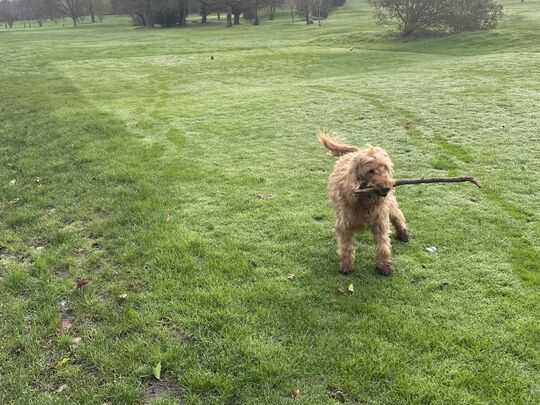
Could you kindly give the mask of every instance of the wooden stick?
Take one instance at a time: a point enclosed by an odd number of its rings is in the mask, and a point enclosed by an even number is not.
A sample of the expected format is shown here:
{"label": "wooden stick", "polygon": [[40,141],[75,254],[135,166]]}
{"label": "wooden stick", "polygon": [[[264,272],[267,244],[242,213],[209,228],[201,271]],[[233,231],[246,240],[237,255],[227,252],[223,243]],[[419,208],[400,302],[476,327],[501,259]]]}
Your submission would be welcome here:
{"label": "wooden stick", "polygon": [[[470,182],[474,184],[478,187],[480,187],[480,185],[474,177],[470,176],[461,176],[463,177],[436,178],[407,179],[396,180],[394,183],[394,187],[402,185],[418,184],[431,183],[442,183],[465,182]],[[377,192],[377,190],[373,188],[359,188],[357,187],[353,189],[353,193],[358,195],[361,194],[367,194]]]}

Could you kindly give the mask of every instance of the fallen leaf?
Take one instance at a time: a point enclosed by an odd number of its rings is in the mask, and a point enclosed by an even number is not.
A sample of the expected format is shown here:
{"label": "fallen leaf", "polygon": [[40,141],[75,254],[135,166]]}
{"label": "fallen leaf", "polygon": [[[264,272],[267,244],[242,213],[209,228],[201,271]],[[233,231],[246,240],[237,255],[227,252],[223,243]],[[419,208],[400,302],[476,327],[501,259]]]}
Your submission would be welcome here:
{"label": "fallen leaf", "polygon": [[354,294],[354,288],[353,284],[351,284],[347,287],[341,287],[336,289],[337,293],[338,293],[341,295],[347,295]]}
{"label": "fallen leaf", "polygon": [[77,278],[76,280],[76,284],[77,288],[80,288],[84,286],[85,285],[89,284],[89,280]]}
{"label": "fallen leaf", "polygon": [[63,366],[70,360],[69,357],[63,357],[62,359],[57,362],[54,366],[56,368],[58,368]]}
{"label": "fallen leaf", "polygon": [[62,332],[66,332],[70,330],[71,329],[73,325],[72,324],[69,320],[65,319],[61,322],[60,328]]}
{"label": "fallen leaf", "polygon": [[64,384],[62,385],[54,392],[59,393],[60,393],[64,391],[67,387],[67,384]]}
{"label": "fallen leaf", "polygon": [[20,198],[16,198],[8,202],[8,204],[12,205],[16,204],[20,202]]}
{"label": "fallen leaf", "polygon": [[299,399],[301,395],[300,393],[300,389],[298,388],[296,388],[292,390],[292,395],[295,399]]}
{"label": "fallen leaf", "polygon": [[16,346],[12,348],[11,347],[11,352],[14,354],[18,355],[22,353],[24,351],[24,347],[20,346]]}
{"label": "fallen leaf", "polygon": [[10,181],[9,184],[11,185],[15,185],[16,183],[16,179],[14,179]]}
{"label": "fallen leaf", "polygon": [[154,368],[153,369],[153,374],[156,379],[160,380],[161,372],[161,362],[158,362]]}
{"label": "fallen leaf", "polygon": [[255,261],[251,260],[249,262],[251,266],[255,268],[257,267],[257,263]]}
{"label": "fallen leaf", "polygon": [[289,274],[287,278],[290,281],[294,281],[296,280],[296,276],[293,274]]}
{"label": "fallen leaf", "polygon": [[327,391],[326,391],[329,396],[339,402],[344,403],[345,401],[345,395],[342,390],[336,389],[327,389]]}
{"label": "fallen leaf", "polygon": [[132,283],[129,283],[127,286],[128,289],[134,289],[135,287],[136,286]]}
{"label": "fallen leaf", "polygon": [[165,222],[169,223],[172,219],[172,216],[168,214],[165,216]]}
{"label": "fallen leaf", "polygon": [[430,246],[425,249],[427,252],[432,254],[437,253],[438,249],[436,247],[432,246]]}
{"label": "fallen leaf", "polygon": [[78,344],[81,342],[81,337],[75,337],[72,339],[72,343],[77,345]]}
{"label": "fallen leaf", "polygon": [[123,293],[118,296],[118,297],[120,301],[125,301],[127,298],[127,293]]}
{"label": "fallen leaf", "polygon": [[259,194],[257,197],[260,199],[268,200],[273,198],[273,195],[271,194]]}

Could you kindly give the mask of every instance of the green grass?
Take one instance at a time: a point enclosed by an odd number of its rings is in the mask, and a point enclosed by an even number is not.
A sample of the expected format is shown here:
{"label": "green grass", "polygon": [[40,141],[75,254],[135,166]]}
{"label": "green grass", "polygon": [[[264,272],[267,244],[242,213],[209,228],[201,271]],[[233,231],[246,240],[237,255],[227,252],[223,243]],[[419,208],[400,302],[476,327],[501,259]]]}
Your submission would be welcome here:
{"label": "green grass", "polygon": [[[326,391],[342,389],[349,404],[481,404],[540,403],[540,217],[538,203],[540,196],[540,110],[539,1],[503,1],[507,12],[497,31],[403,40],[374,23],[365,1],[354,0],[317,28],[283,19],[227,29],[216,23],[208,27],[154,30],[131,28],[127,17],[110,17],[98,26],[0,29],[0,404],[73,404],[188,403],[192,404],[335,403]],[[472,173],[484,184],[481,190],[468,185],[420,186],[399,189],[398,197],[414,237],[409,244],[394,243],[395,278],[382,278],[375,273],[369,236],[359,236],[356,272],[347,279],[338,274],[332,211],[326,197],[326,182],[334,162],[315,141],[316,128],[332,129],[354,144],[375,143],[389,150],[398,178]],[[354,283],[355,295],[337,296],[335,288]],[[152,369],[160,361],[164,383],[157,387]],[[74,288],[77,276],[91,281],[81,289]],[[62,333],[60,321],[69,320],[74,326]],[[293,388],[301,389],[300,402],[290,396]],[[439,247],[437,255],[424,252],[431,245]],[[257,199],[259,193],[274,194],[271,200]],[[53,367],[64,356],[70,359],[64,366]]]}

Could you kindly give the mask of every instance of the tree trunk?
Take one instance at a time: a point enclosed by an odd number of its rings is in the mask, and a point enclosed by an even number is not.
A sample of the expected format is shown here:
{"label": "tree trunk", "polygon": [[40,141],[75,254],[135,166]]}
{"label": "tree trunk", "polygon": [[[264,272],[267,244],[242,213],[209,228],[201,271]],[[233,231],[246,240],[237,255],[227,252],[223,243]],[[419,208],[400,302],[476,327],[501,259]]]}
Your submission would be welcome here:
{"label": "tree trunk", "polygon": [[201,24],[205,24],[207,21],[207,16],[208,14],[207,9],[207,5],[206,3],[202,3],[201,6],[201,13],[200,11],[201,19]]}
{"label": "tree trunk", "polygon": [[94,0],[89,0],[88,3],[89,7],[89,11],[91,18],[92,23],[94,23],[96,22],[95,18],[94,9]]}
{"label": "tree trunk", "polygon": [[293,24],[295,22],[294,17],[294,12],[292,4],[291,4],[290,8],[291,12],[291,16]]}
{"label": "tree trunk", "polygon": [[227,19],[227,27],[231,27],[233,26],[232,19],[231,11],[229,10],[228,9],[226,17]]}
{"label": "tree trunk", "polygon": [[[142,26],[146,27],[147,25],[146,19],[145,18],[143,14],[140,14],[136,13],[138,14],[134,14],[139,17],[140,21],[142,24]],[[133,21],[135,22],[135,18],[132,16]]]}
{"label": "tree trunk", "polygon": [[409,26],[405,26],[403,30],[403,36],[406,37],[412,34],[415,30],[414,28]]}
{"label": "tree trunk", "polygon": [[218,21],[221,20],[220,16],[220,12],[217,12],[217,17]]}
{"label": "tree trunk", "polygon": [[269,9],[269,20],[274,20],[275,14],[275,8],[274,6],[270,6]]}
{"label": "tree trunk", "polygon": [[154,27],[153,14],[151,0],[146,0],[146,14],[147,18],[146,18],[148,25],[149,26],[153,28]]}
{"label": "tree trunk", "polygon": [[240,19],[241,11],[236,9],[234,11],[233,9],[234,21],[234,25],[240,25]]}
{"label": "tree trunk", "polygon": [[71,17],[73,21],[73,26],[76,27],[77,25],[77,19],[75,17]]}
{"label": "tree trunk", "polygon": [[308,25],[313,24],[313,14],[312,10],[310,6],[309,5],[307,10],[306,17],[306,24]]}
{"label": "tree trunk", "polygon": [[186,22],[187,15],[188,13],[187,6],[184,2],[180,7],[179,20],[179,25],[181,26],[185,26]]}
{"label": "tree trunk", "polygon": [[254,25],[259,25],[260,21],[259,23],[258,9],[259,8],[255,7],[255,18],[253,24]]}

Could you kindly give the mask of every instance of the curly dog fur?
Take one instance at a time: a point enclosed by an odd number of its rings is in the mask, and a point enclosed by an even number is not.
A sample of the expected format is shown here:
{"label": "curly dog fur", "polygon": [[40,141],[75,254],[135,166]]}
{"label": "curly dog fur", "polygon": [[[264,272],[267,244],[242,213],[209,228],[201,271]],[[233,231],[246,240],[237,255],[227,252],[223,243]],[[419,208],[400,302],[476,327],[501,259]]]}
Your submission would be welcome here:
{"label": "curly dog fur", "polygon": [[[355,258],[354,237],[356,232],[363,230],[369,230],[373,235],[375,257],[377,272],[390,277],[394,272],[391,255],[391,247],[389,235],[389,224],[392,223],[396,230],[396,236],[398,240],[405,241],[409,240],[409,231],[406,225],[404,216],[399,208],[393,192],[392,163],[387,153],[379,147],[367,145],[362,149],[340,143],[326,133],[318,132],[318,141],[327,148],[332,156],[341,157],[336,163],[334,170],[330,177],[328,190],[331,201],[336,212],[336,229],[340,272],[347,275],[353,271]],[[377,194],[357,196],[353,194],[353,188],[359,186],[364,187],[370,187],[377,189]]]}

